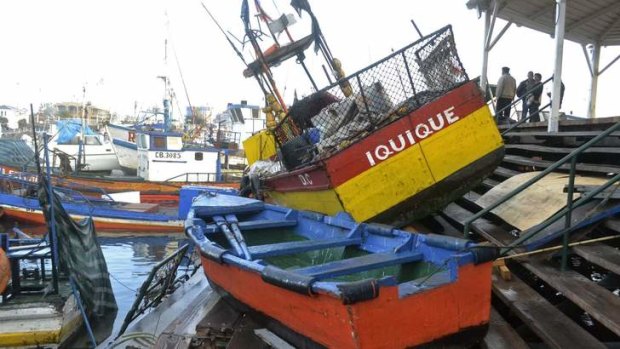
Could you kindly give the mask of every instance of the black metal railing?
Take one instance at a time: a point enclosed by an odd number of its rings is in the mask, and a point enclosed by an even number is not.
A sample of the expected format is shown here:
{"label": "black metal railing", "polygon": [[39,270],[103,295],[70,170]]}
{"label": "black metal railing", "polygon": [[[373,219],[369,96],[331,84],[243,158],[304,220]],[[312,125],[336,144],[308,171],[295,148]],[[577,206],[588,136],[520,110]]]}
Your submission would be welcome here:
{"label": "black metal railing", "polygon": [[567,206],[545,221],[518,238],[502,251],[503,255],[524,243],[541,232],[555,222],[563,217],[565,218],[565,226],[563,238],[562,266],[562,270],[566,269],[567,265],[568,243],[571,224],[572,211],[576,208],[582,206],[609,187],[620,180],[620,172],[613,176],[603,184],[574,202],[573,201],[574,185],[577,157],[588,149],[616,131],[620,129],[620,121],[603,132],[582,145],[532,178],[523,183],[513,190],[478,212],[465,221],[463,231],[465,238],[469,237],[471,224],[476,220],[482,217],[512,198],[564,164],[570,162],[569,182],[567,188]]}

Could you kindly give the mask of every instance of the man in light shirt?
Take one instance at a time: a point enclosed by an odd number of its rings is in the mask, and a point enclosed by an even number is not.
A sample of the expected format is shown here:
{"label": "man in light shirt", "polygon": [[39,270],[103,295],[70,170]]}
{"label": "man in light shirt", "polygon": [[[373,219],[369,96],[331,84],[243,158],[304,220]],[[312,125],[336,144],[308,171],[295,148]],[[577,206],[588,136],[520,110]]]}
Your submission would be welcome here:
{"label": "man in light shirt", "polygon": [[516,92],[516,80],[509,74],[510,68],[508,67],[502,67],[502,75],[499,79],[496,86],[496,95],[497,99],[496,106],[496,110],[498,122],[508,122],[510,115],[511,108],[509,106],[513,100],[515,96]]}

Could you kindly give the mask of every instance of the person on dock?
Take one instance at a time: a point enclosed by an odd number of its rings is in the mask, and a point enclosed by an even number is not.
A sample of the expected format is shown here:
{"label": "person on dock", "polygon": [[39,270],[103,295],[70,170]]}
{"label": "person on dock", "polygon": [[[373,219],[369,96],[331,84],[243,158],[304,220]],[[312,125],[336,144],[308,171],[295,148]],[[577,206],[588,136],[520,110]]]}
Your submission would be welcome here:
{"label": "person on dock", "polygon": [[543,86],[541,82],[543,76],[539,73],[535,73],[534,76],[535,83],[527,99],[528,106],[528,110],[530,117],[530,122],[540,122],[539,108],[541,104],[542,93],[543,91]]}
{"label": "person on dock", "polygon": [[[559,107],[561,110],[562,106],[565,89],[565,86],[563,82],[564,81],[560,81],[561,85],[560,94],[560,102]],[[552,91],[548,91],[547,94],[547,95],[550,99],[551,103],[552,101]],[[551,79],[553,82],[554,77],[552,74]],[[553,89],[553,84],[549,84],[552,86],[549,88]]]}
{"label": "person on dock", "polygon": [[534,75],[533,71],[529,71],[525,80],[521,81],[517,88],[516,93],[517,97],[522,98],[522,113],[521,118],[522,120],[527,117],[528,109],[527,99],[526,94],[533,88],[535,84]]}
{"label": "person on dock", "polygon": [[497,99],[496,106],[496,111],[498,119],[498,122],[508,122],[510,115],[511,110],[510,105],[515,96],[516,92],[516,80],[509,74],[510,68],[508,67],[502,67],[502,75],[499,79],[496,86],[496,95]]}

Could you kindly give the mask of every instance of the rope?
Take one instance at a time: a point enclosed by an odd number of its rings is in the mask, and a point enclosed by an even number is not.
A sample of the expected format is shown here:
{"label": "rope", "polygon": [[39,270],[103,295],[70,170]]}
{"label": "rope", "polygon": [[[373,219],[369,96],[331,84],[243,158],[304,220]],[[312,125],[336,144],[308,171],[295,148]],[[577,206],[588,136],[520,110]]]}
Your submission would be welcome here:
{"label": "rope", "polygon": [[110,277],[111,277],[121,285],[128,289],[129,290],[137,294],[138,293],[137,290],[131,288],[122,282],[118,279],[111,273],[109,273]]}

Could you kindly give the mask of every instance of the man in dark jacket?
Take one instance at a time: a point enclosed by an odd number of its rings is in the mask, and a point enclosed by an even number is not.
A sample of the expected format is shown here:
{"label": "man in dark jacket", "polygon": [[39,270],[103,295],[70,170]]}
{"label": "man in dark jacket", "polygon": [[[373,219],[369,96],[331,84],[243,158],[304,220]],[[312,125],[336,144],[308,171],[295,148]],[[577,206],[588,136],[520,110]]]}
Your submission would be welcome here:
{"label": "man in dark jacket", "polygon": [[535,83],[530,93],[527,98],[528,107],[528,111],[531,117],[529,122],[540,122],[539,108],[541,104],[543,90],[543,86],[541,82],[542,78],[541,73],[534,74],[534,79]]}
{"label": "man in dark jacket", "polygon": [[535,82],[534,78],[534,74],[531,70],[527,74],[527,79],[521,81],[516,90],[517,97],[522,98],[522,114],[521,119],[525,119],[527,117],[528,109],[527,99],[526,95],[534,86]]}

